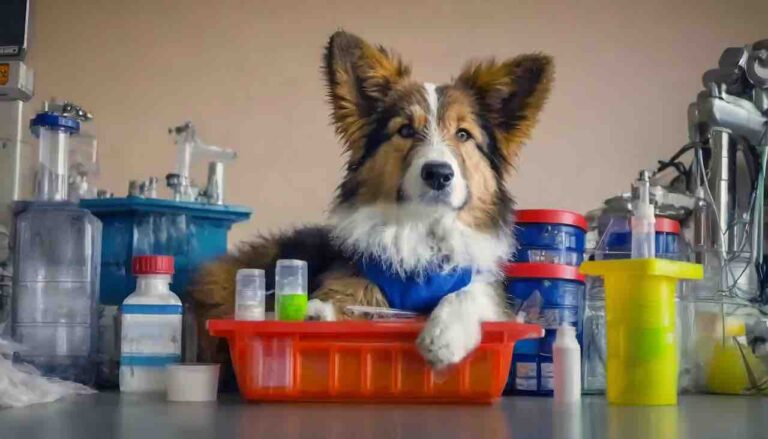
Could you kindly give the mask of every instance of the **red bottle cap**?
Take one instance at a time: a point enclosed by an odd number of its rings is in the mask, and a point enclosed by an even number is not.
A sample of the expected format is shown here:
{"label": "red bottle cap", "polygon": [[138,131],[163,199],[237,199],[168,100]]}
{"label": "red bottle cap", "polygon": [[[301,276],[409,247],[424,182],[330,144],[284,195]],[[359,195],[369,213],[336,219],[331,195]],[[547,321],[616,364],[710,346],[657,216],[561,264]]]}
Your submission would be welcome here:
{"label": "red bottle cap", "polygon": [[515,212],[516,218],[516,223],[520,224],[529,223],[547,223],[569,225],[578,227],[585,231],[589,228],[587,222],[584,216],[572,211],[547,209],[529,209],[525,210],[519,210]]}
{"label": "red bottle cap", "polygon": [[174,274],[174,259],[172,256],[156,255],[146,255],[144,256],[135,256],[132,260],[132,272],[134,275],[157,274]]}
{"label": "red bottle cap", "polygon": [[658,232],[677,234],[679,235],[681,231],[680,223],[675,220],[663,217],[657,216],[655,219],[655,231]]}
{"label": "red bottle cap", "polygon": [[585,282],[585,276],[579,272],[579,268],[575,266],[543,263],[507,263],[504,267],[505,275],[510,278],[532,278],[553,279],[572,280],[581,282]]}

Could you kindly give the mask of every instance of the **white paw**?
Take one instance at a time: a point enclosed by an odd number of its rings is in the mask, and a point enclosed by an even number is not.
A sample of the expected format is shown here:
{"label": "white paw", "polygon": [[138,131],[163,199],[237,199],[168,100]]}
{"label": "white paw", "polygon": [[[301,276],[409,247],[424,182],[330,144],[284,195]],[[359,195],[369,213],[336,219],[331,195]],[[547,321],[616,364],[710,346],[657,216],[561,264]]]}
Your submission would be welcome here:
{"label": "white paw", "polygon": [[447,366],[458,363],[477,347],[481,340],[481,325],[479,320],[462,311],[458,298],[454,296],[447,296],[434,311],[427,322],[424,329],[417,339],[417,347],[427,362],[437,369],[441,369]]}
{"label": "white paw", "polygon": [[307,309],[306,320],[333,321],[337,320],[335,306],[329,302],[324,302],[318,299],[311,299],[307,305]]}

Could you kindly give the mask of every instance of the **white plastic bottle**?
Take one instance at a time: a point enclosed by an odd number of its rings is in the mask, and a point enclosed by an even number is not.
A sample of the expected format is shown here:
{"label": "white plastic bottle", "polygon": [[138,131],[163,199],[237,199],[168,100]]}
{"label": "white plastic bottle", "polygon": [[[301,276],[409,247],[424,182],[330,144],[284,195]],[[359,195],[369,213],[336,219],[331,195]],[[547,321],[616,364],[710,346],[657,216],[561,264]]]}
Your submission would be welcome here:
{"label": "white plastic bottle", "polygon": [[554,398],[555,402],[571,402],[579,400],[581,396],[581,360],[580,347],[576,338],[576,328],[564,323],[557,329],[556,338],[553,347]]}
{"label": "white plastic bottle", "polygon": [[633,259],[640,258],[655,258],[655,218],[654,207],[650,200],[650,176],[647,170],[642,170],[634,185],[632,204],[631,231],[631,256]]}
{"label": "white plastic bottle", "polygon": [[138,276],[136,290],[124,300],[121,309],[121,348],[119,382],[121,392],[164,392],[166,388],[166,365],[180,361],[182,341],[182,302],[169,288],[174,268],[174,258],[169,256],[136,256],[132,262],[133,274]]}

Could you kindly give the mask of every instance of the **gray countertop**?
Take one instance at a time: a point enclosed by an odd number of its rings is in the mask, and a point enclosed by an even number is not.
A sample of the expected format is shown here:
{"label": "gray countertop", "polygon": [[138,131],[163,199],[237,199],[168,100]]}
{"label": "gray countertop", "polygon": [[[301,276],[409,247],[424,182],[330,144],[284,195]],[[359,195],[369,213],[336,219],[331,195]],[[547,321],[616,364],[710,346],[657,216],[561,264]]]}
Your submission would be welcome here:
{"label": "gray countertop", "polygon": [[102,393],[24,408],[0,410],[0,438],[141,438],[283,438],[353,437],[358,438],[438,437],[593,438],[607,437],[616,438],[768,438],[768,398],[703,395],[682,396],[678,407],[610,407],[602,396],[587,396],[577,406],[557,407],[549,398],[507,397],[492,405],[378,405],[286,403],[270,404],[246,403],[234,395],[222,396],[218,403],[168,403],[158,397]]}

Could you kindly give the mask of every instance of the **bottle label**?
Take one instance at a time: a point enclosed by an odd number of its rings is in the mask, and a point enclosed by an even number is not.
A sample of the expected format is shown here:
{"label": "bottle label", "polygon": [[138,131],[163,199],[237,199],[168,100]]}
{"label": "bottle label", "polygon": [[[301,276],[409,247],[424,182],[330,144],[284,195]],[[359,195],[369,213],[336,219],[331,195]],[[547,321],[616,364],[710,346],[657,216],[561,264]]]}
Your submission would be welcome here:
{"label": "bottle label", "polygon": [[537,383],[536,379],[517,378],[515,382],[515,388],[519,390],[528,391],[537,391]]}
{"label": "bottle label", "polygon": [[157,367],[163,367],[169,364],[178,363],[181,359],[181,355],[124,355],[120,357],[120,366],[134,366]]}
{"label": "bottle label", "polygon": [[516,376],[519,378],[535,378],[537,375],[536,366],[536,362],[528,362],[522,363],[516,363]]}
{"label": "bottle label", "polygon": [[308,299],[306,294],[283,294],[278,297],[278,310],[277,314],[278,320],[289,321],[304,321],[307,311]]}
{"label": "bottle label", "polygon": [[178,314],[181,315],[183,311],[182,305],[164,304],[125,304],[121,306],[121,312],[123,315],[130,314],[142,314],[147,315],[151,314],[170,315]]}
{"label": "bottle label", "polygon": [[[121,365],[146,366],[165,366],[166,364],[179,361],[181,352],[182,315],[178,313],[170,314],[131,313],[132,309],[124,305],[128,312],[122,315],[121,344]],[[148,306],[168,306],[166,305],[130,305],[131,307],[138,306],[140,311],[146,311]]]}

